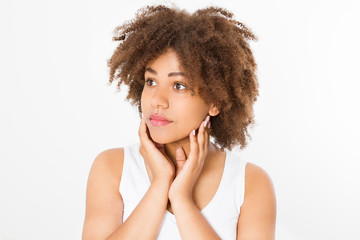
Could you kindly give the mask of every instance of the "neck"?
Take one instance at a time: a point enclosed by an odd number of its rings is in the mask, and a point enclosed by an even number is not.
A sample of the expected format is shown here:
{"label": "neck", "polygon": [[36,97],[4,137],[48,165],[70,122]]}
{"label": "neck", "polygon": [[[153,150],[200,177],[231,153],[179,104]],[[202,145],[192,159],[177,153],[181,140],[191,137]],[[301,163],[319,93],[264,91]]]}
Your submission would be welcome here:
{"label": "neck", "polygon": [[[175,158],[176,148],[180,146],[181,146],[185,152],[186,158],[188,158],[190,151],[190,141],[187,137],[187,139],[184,139],[174,142],[163,145],[165,146],[165,151],[168,156],[174,164],[176,167],[176,156]],[[208,149],[207,154],[205,158],[205,162],[209,155],[212,155],[219,150],[220,150],[216,145],[209,141],[208,145]]]}

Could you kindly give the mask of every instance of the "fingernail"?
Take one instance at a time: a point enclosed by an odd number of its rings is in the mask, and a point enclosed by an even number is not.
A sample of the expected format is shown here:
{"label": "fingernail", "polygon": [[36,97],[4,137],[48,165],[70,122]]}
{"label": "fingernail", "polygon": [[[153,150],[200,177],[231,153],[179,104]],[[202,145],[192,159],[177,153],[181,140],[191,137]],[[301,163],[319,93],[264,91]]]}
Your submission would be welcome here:
{"label": "fingernail", "polygon": [[210,116],[207,116],[204,123],[204,129],[209,121]]}
{"label": "fingernail", "polygon": [[195,130],[192,130],[192,133],[194,137],[195,135]]}
{"label": "fingernail", "polygon": [[209,130],[211,126],[211,122],[209,121],[208,126]]}
{"label": "fingernail", "polygon": [[143,118],[143,113],[141,113],[141,118]]}

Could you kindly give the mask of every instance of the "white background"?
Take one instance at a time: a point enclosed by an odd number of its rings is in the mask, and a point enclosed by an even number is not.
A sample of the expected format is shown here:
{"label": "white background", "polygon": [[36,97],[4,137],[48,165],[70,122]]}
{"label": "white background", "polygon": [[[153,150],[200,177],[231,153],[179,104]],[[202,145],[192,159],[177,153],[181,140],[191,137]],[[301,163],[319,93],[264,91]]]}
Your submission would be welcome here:
{"label": "white background", "polygon": [[[123,146],[137,141],[138,115],[135,108],[124,101],[125,91],[117,93],[115,84],[108,86],[108,71],[106,61],[111,55],[117,44],[111,41],[113,28],[133,17],[137,9],[147,4],[160,3],[165,1],[64,1],[16,0],[0,2],[0,230],[0,239],[80,239],[85,209],[85,192],[88,173],[95,155],[106,149]],[[258,65],[258,74],[260,85],[260,97],[255,107],[257,124],[252,131],[253,140],[241,154],[244,159],[259,165],[269,173],[275,185],[278,206],[277,229],[277,239],[360,239],[360,193],[359,160],[360,116],[359,112],[360,94],[360,5],[359,1],[253,1],[173,1],[176,5],[189,11],[215,4],[231,10],[237,19],[249,26],[259,38],[252,46]]]}

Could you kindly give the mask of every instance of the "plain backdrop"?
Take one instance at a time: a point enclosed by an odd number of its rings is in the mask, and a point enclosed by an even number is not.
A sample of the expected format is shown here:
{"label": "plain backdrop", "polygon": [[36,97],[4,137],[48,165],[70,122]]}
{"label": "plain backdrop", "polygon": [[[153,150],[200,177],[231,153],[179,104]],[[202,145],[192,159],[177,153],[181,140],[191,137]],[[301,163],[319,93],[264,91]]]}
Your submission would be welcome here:
{"label": "plain backdrop", "polygon": [[[39,240],[80,239],[85,211],[85,197],[87,178],[92,163],[97,154],[106,149],[127,145],[138,141],[137,131],[139,122],[137,110],[125,101],[126,89],[117,93],[116,84],[108,85],[108,69],[106,64],[117,44],[112,41],[112,32],[115,27],[134,17],[136,10],[149,4],[172,4],[165,1],[69,1],[22,0],[0,1],[0,198],[0,240],[30,239]],[[272,178],[277,196],[277,223],[276,234],[278,240],[301,239],[360,239],[360,190],[359,163],[360,115],[359,111],[360,95],[360,1],[289,1],[285,0],[217,1],[187,1],[172,1],[179,7],[192,12],[196,9],[214,5],[226,8],[235,13],[235,18],[250,27],[260,40],[251,43],[258,65],[258,76],[260,84],[260,96],[255,106],[256,126],[251,130],[252,140],[244,151],[240,152],[241,157],[264,168]]]}

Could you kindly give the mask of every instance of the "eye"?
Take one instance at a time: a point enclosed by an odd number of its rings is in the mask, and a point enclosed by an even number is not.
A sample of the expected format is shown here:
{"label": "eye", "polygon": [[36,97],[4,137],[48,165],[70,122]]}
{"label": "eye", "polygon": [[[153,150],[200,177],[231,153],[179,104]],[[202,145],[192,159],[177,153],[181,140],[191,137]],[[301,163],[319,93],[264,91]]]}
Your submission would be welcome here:
{"label": "eye", "polygon": [[175,83],[174,86],[175,89],[178,90],[182,90],[186,89],[186,86],[180,83]]}
{"label": "eye", "polygon": [[146,79],[145,81],[147,86],[151,86],[156,85],[155,81],[151,79]]}

